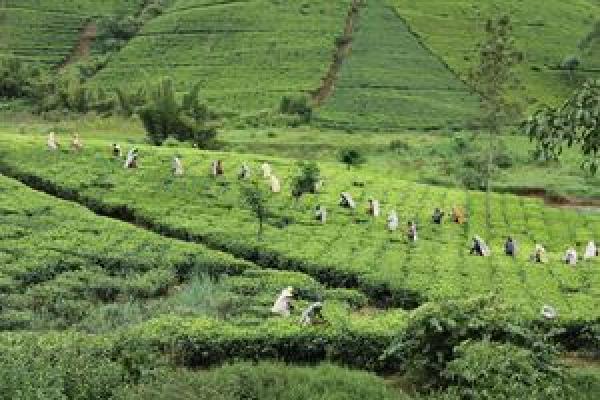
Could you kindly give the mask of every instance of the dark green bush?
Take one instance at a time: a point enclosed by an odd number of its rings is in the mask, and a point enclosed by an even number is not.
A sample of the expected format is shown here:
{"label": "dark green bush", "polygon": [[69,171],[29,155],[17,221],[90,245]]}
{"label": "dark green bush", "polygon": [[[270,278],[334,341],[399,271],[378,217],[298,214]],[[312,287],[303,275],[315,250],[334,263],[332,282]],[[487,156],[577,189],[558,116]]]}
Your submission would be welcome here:
{"label": "dark green bush", "polygon": [[482,297],[468,300],[447,301],[438,303],[427,303],[413,313],[406,330],[400,334],[396,342],[386,353],[401,360],[401,367],[414,375],[425,384],[440,386],[448,385],[448,381],[443,372],[448,364],[457,358],[456,350],[464,341],[487,339],[529,347],[542,355],[552,356],[554,352],[552,345],[543,340],[518,317],[518,311],[499,302],[494,297]]}
{"label": "dark green bush", "polygon": [[327,364],[311,367],[296,367],[283,364],[261,362],[257,364],[243,363],[228,365],[206,372],[175,371],[165,373],[152,382],[123,390],[118,398],[124,400],[175,400],[184,399],[239,400],[255,399],[260,400],[321,400],[325,399],[354,400],[374,399],[383,400],[397,400],[408,398],[387,386],[382,379],[367,373],[350,370]]}
{"label": "dark green bush", "polygon": [[201,147],[206,147],[217,135],[216,125],[210,123],[212,116],[204,105],[199,102],[199,90],[197,86],[185,95],[182,102],[177,101],[175,88],[172,79],[166,78],[149,89],[146,105],[138,112],[150,140],[153,144],[160,145],[171,135],[181,141],[191,141]]}
{"label": "dark green bush", "polygon": [[338,160],[346,165],[349,170],[353,166],[357,166],[362,164],[366,162],[365,156],[362,151],[356,148],[346,148],[341,150],[338,154]]}
{"label": "dark green bush", "polygon": [[313,109],[308,96],[303,95],[301,96],[284,96],[281,101],[280,106],[280,112],[283,114],[292,115],[296,115],[300,117],[302,122],[306,123],[310,122],[312,117]]}
{"label": "dark green bush", "polygon": [[448,363],[443,375],[451,383],[447,393],[460,399],[496,400],[501,399],[555,400],[572,398],[575,392],[569,383],[566,369],[554,360],[547,357],[540,357],[539,353],[509,344],[500,344],[487,341],[477,342],[464,342],[455,349],[456,358]]}
{"label": "dark green bush", "polygon": [[315,193],[317,183],[321,180],[320,174],[320,170],[316,162],[308,162],[306,163],[302,163],[299,165],[300,169],[298,175],[294,177],[292,184],[292,195],[295,197],[299,197],[306,193]]}

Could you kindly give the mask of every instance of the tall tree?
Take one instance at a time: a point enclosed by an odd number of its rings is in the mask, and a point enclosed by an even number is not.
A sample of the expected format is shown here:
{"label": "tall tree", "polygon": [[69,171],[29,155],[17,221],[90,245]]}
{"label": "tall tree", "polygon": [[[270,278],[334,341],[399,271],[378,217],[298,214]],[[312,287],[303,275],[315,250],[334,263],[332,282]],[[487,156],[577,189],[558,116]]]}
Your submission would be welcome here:
{"label": "tall tree", "polygon": [[534,113],[524,124],[525,133],[529,135],[531,141],[536,142],[536,155],[542,160],[559,160],[565,146],[568,147],[579,146],[584,157],[581,168],[595,175],[600,164],[599,154],[600,150],[600,80],[589,80],[579,89],[575,91],[571,97],[560,106],[555,108],[545,107]]}
{"label": "tall tree", "polygon": [[490,183],[493,167],[495,139],[509,120],[516,118],[520,112],[520,106],[510,94],[520,87],[520,82],[516,74],[515,67],[523,61],[523,56],[516,46],[510,17],[505,15],[495,19],[488,19],[485,28],[485,40],[478,46],[479,62],[472,70],[469,77],[472,85],[480,96],[481,113],[481,125],[489,134],[488,162],[484,179],[486,190],[489,194],[490,188]]}

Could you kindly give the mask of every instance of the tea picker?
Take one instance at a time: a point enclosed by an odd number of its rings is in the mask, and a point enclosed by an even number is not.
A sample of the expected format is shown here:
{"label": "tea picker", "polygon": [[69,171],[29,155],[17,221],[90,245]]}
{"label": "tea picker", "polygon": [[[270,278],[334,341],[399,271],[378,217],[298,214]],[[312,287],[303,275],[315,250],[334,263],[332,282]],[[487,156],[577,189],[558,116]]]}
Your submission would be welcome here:
{"label": "tea picker", "polygon": [[326,321],[322,314],[322,310],[323,304],[320,302],[313,303],[307,308],[303,312],[300,321],[301,326],[306,326],[315,324],[320,323],[325,323]]}
{"label": "tea picker", "polygon": [[397,230],[398,229],[399,221],[398,216],[395,210],[394,210],[389,213],[387,220],[387,228],[389,232],[393,232]]}
{"label": "tea picker", "polygon": [[290,316],[291,312],[293,308],[292,302],[293,294],[293,289],[291,286],[282,290],[282,291],[276,300],[271,310],[273,313],[278,314],[285,317]]}

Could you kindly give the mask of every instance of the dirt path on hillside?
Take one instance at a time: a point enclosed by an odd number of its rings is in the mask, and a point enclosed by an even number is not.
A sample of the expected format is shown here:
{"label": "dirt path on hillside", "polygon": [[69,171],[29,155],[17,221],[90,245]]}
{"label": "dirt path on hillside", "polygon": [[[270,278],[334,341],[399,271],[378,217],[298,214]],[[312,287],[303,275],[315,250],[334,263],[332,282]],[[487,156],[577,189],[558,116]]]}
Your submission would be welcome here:
{"label": "dirt path on hillside", "polygon": [[59,67],[59,71],[61,71],[71,64],[77,61],[90,55],[92,45],[97,36],[97,27],[96,23],[92,21],[86,24],[80,33],[78,43],[73,49],[70,54],[63,62]]}
{"label": "dirt path on hillside", "polygon": [[320,87],[313,92],[313,101],[316,106],[320,106],[333,92],[335,88],[335,84],[339,75],[340,70],[345,60],[349,55],[351,51],[352,40],[352,36],[359,16],[361,0],[353,0],[348,12],[342,37],[337,40],[332,62],[327,73],[323,79]]}
{"label": "dirt path on hillside", "polygon": [[585,199],[572,196],[566,196],[553,194],[542,188],[523,188],[521,189],[510,190],[509,192],[520,196],[539,199],[543,200],[546,205],[559,208],[584,210],[591,211],[600,211],[600,199]]}

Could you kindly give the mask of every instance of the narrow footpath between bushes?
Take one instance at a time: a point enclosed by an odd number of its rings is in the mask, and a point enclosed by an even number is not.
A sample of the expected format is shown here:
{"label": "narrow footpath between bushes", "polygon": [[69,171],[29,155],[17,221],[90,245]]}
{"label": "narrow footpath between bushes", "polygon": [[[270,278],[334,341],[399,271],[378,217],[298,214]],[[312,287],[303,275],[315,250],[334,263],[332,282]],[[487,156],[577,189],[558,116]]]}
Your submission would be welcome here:
{"label": "narrow footpath between bushes", "polygon": [[225,244],[208,236],[192,233],[180,228],[167,226],[142,215],[133,208],[125,204],[115,205],[109,205],[100,200],[88,197],[61,185],[38,176],[20,171],[5,163],[0,162],[0,174],[18,181],[34,190],[39,191],[60,199],[77,203],[97,215],[110,218],[131,224],[167,238],[203,245],[210,249],[229,254],[234,257],[253,263],[261,267],[279,270],[299,271],[312,277],[327,288],[344,288],[361,290],[369,299],[372,307],[383,309],[398,308],[409,310],[417,308],[426,300],[417,292],[402,288],[390,288],[387,282],[368,281],[361,275],[355,273],[310,266],[300,261],[288,258],[284,255],[271,251],[262,251],[257,248],[240,249],[238,252],[230,248]]}
{"label": "narrow footpath between bushes", "polygon": [[350,6],[346,20],[343,35],[336,40],[336,47],[333,55],[333,59],[320,87],[313,93],[313,101],[318,107],[332,94],[342,66],[346,58],[350,55],[352,43],[352,36],[359,17],[360,9],[362,0],[353,0]]}
{"label": "narrow footpath between bushes", "polygon": [[65,68],[81,59],[89,56],[91,52],[91,47],[97,36],[97,26],[95,22],[90,22],[85,25],[80,34],[78,42],[69,55],[58,67],[58,71],[63,71]]}

